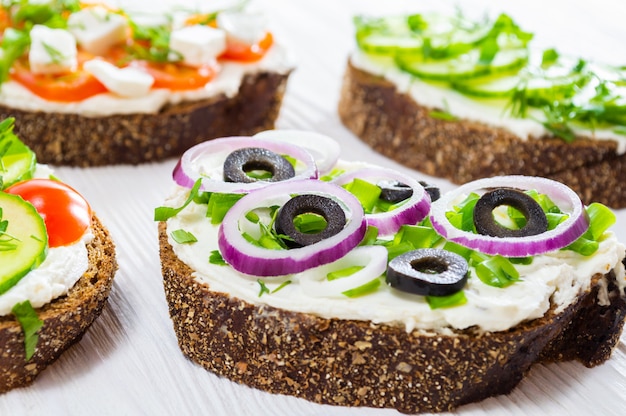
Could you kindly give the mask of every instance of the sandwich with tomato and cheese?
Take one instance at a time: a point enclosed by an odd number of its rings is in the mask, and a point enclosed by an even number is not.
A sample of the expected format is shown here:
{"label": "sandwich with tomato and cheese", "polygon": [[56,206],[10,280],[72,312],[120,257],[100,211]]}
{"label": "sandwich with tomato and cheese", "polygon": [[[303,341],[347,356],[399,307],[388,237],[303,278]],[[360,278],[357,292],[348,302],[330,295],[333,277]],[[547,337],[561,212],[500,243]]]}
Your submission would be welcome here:
{"label": "sandwich with tomato and cheese", "polygon": [[323,404],[393,408],[405,413],[449,411],[461,405],[512,391],[534,364],[577,360],[590,367],[606,361],[619,340],[626,314],[625,248],[610,230],[616,216],[604,204],[585,205],[571,188],[550,179],[515,175],[473,181],[444,194],[404,173],[361,162],[339,160],[339,145],[331,139],[317,133],[274,130],[251,137],[221,138],[198,145],[185,152],[173,172],[175,186],[165,204],[154,211],[159,225],[160,252],[165,294],[182,353],[211,372],[268,392],[291,395]]}
{"label": "sandwich with tomato and cheese", "polygon": [[5,119],[0,124],[0,393],[32,383],[39,373],[56,360],[65,350],[78,341],[101,312],[107,300],[117,268],[114,244],[107,230],[101,223],[86,200],[73,188],[53,177],[48,166],[37,164],[35,154],[12,133],[14,119]]}
{"label": "sandwich with tomato and cheese", "polygon": [[250,134],[273,127],[281,104],[288,77],[293,67],[284,47],[274,40],[266,15],[239,2],[220,10],[187,10],[180,8],[170,11],[122,10],[70,0],[61,2],[7,1],[0,6],[1,53],[0,68],[0,117],[16,117],[16,134],[35,151],[42,163],[87,166],[155,161],[179,154],[185,149],[203,140],[226,135]]}

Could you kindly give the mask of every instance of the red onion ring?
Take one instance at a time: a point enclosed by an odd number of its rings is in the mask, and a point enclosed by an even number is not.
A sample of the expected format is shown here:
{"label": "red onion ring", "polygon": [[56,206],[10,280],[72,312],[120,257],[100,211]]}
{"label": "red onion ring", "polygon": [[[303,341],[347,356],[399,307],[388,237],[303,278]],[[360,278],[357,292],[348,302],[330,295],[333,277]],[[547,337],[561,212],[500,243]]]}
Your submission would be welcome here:
{"label": "red onion ring", "polygon": [[297,130],[268,130],[255,134],[253,138],[269,139],[283,141],[295,145],[303,147],[313,155],[320,174],[325,174],[331,171],[338,161],[341,149],[337,141],[328,136],[316,132]]}
{"label": "red onion ring", "polygon": [[[432,204],[430,218],[434,229],[445,238],[456,243],[489,255],[500,255],[508,257],[523,257],[537,255],[560,249],[570,244],[580,237],[589,228],[589,222],[583,203],[575,192],[568,187],[556,181],[544,178],[523,176],[501,176],[470,182],[446,194]],[[469,193],[487,189],[505,187],[526,190],[535,190],[550,197],[561,210],[569,215],[567,219],[552,230],[534,236],[500,238],[463,231],[453,226],[446,217],[446,212],[451,210],[454,203],[458,202],[458,198]]]}
{"label": "red onion ring", "polygon": [[[265,188],[253,191],[242,198],[229,210],[218,230],[218,246],[224,260],[239,272],[257,276],[277,276],[301,272],[310,268],[335,261],[349,252],[361,242],[365,234],[367,226],[360,203],[352,194],[338,186],[318,180],[281,181]],[[342,206],[346,213],[347,224],[342,231],[329,238],[308,246],[286,250],[274,250],[262,248],[248,242],[243,236],[240,230],[240,222],[246,221],[245,216],[248,212],[256,208],[282,204],[294,194],[317,194],[332,198]]]}
{"label": "red onion ring", "polygon": [[304,163],[304,168],[296,166],[296,175],[287,181],[318,178],[318,172],[313,156],[304,148],[278,140],[253,138],[246,136],[235,136],[210,140],[191,147],[183,154],[173,171],[173,180],[182,187],[192,188],[196,180],[202,177],[202,184],[200,190],[209,192],[232,193],[246,193],[252,190],[261,188],[277,182],[259,181],[248,183],[224,182],[223,177],[223,164],[226,156],[236,149],[251,147],[258,147],[265,148],[279,154],[285,154],[295,158],[300,162]]}
{"label": "red onion ring", "polygon": [[362,168],[354,171],[343,174],[333,180],[332,183],[339,185],[344,185],[352,181],[357,178],[366,180],[367,178],[377,181],[391,179],[402,183],[410,187],[413,191],[412,196],[401,205],[390,211],[365,215],[368,225],[377,227],[380,236],[392,235],[398,231],[403,224],[415,225],[429,214],[431,203],[430,197],[421,184],[411,177],[395,170],[374,166]]}

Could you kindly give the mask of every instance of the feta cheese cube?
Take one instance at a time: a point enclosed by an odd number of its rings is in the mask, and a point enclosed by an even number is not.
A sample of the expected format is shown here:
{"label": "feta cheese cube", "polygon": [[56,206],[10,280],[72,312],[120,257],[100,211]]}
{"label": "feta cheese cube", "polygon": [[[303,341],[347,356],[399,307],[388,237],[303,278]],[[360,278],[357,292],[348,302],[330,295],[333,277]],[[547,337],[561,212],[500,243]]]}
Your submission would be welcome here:
{"label": "feta cheese cube", "polygon": [[119,68],[110,63],[100,59],[94,59],[84,63],[83,68],[99,80],[112,93],[125,97],[138,97],[146,95],[149,91],[154,82],[154,78],[149,74],[137,68],[129,67],[123,68]]}
{"label": "feta cheese cube", "polygon": [[252,45],[258,42],[264,37],[267,30],[268,23],[266,15],[263,12],[247,11],[242,12],[238,11],[225,11],[218,14],[217,19],[217,26],[227,32],[227,37],[242,42]]}
{"label": "feta cheese cube", "polygon": [[76,42],[71,33],[63,29],[53,29],[43,25],[34,25],[30,32],[31,42],[29,53],[29,60],[31,71],[38,74],[53,74],[70,72],[76,69],[77,65],[77,55]]}
{"label": "feta cheese cube", "polygon": [[226,35],[223,30],[217,29],[202,25],[193,25],[173,30],[170,36],[170,49],[174,52],[180,54],[185,64],[196,67],[213,62],[219,55],[223,53],[226,47]]}
{"label": "feta cheese cube", "polygon": [[88,52],[97,55],[102,55],[112,46],[125,40],[128,25],[126,19],[122,16],[111,12],[100,6],[94,6],[79,11],[70,15],[68,19],[68,29],[74,36],[81,47]]}

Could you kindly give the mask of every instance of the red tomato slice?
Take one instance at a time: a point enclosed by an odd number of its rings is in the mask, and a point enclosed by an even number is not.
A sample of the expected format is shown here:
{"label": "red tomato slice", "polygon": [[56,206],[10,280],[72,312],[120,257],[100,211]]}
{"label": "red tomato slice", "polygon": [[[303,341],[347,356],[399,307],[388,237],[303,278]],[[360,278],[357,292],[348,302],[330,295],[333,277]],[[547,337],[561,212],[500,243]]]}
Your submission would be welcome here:
{"label": "red tomato slice", "polygon": [[100,93],[107,92],[107,88],[93,76],[87,72],[80,69],[71,73],[65,74],[35,74],[31,72],[27,65],[19,61],[14,64],[11,73],[11,77],[14,81],[18,82],[35,94],[44,99],[52,101],[69,102],[80,101]]}
{"label": "red tomato slice", "polygon": [[216,66],[206,65],[198,68],[172,63],[159,63],[144,61],[133,61],[130,66],[137,66],[142,68],[154,78],[153,88],[164,88],[172,90],[184,90],[197,89],[202,87],[212,80],[216,76],[217,70]]}
{"label": "red tomato slice", "polygon": [[266,32],[265,36],[255,44],[249,44],[231,39],[227,39],[227,47],[225,52],[220,57],[220,58],[245,62],[252,62],[260,60],[263,57],[273,44],[273,37],[271,32]]}
{"label": "red tomato slice", "polygon": [[25,200],[31,203],[43,218],[48,233],[49,247],[56,247],[69,245],[79,240],[91,224],[92,211],[88,203],[79,193],[69,186],[61,182],[48,179],[33,179],[20,182],[6,189],[5,192],[20,196]]}

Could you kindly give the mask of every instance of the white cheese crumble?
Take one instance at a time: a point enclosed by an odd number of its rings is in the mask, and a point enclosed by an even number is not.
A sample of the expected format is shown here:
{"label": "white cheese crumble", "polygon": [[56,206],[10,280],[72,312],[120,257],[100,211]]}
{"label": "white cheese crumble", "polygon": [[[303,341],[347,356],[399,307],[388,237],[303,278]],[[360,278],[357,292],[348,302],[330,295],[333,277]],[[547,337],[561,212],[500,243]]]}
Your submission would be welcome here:
{"label": "white cheese crumble", "polygon": [[[600,243],[599,249],[593,256],[585,257],[571,251],[558,251],[535,257],[531,265],[517,265],[521,280],[505,288],[498,288],[486,285],[473,273],[465,289],[467,303],[461,306],[431,310],[424,297],[399,291],[384,284],[374,293],[359,297],[338,299],[329,292],[329,296],[321,296],[318,290],[315,294],[304,289],[308,286],[300,284],[303,273],[286,276],[263,278],[270,291],[288,279],[292,282],[276,292],[259,296],[260,287],[256,277],[242,274],[227,266],[212,265],[208,262],[209,252],[218,249],[217,240],[218,226],[212,225],[206,218],[206,206],[192,203],[175,217],[167,221],[168,232],[180,229],[191,232],[199,241],[192,244],[178,244],[170,238],[169,242],[178,258],[195,270],[193,276],[200,282],[207,283],[212,291],[224,292],[253,304],[265,304],[278,308],[330,318],[366,320],[376,323],[401,324],[410,332],[415,329],[444,331],[448,328],[462,329],[477,326],[486,331],[500,331],[508,329],[522,322],[543,316],[553,303],[559,312],[572,303],[580,293],[589,287],[590,277],[597,273],[605,274],[615,267],[620,282],[624,281],[624,268],[620,265],[626,249],[612,233]],[[178,187],[166,205],[175,207],[182,205],[188,194],[188,189]]]}
{"label": "white cheese crumble", "polygon": [[35,25],[30,32],[31,43],[28,56],[31,71],[36,74],[56,74],[70,72],[76,69],[77,65],[77,51],[75,38],[67,30],[61,29],[53,29],[43,25]]}
{"label": "white cheese crumble", "polygon": [[146,72],[133,67],[120,68],[110,63],[100,59],[94,59],[84,63],[83,68],[104,84],[107,90],[122,97],[138,97],[145,96],[149,91],[154,82],[154,78]]}
{"label": "white cheese crumble", "polygon": [[86,51],[95,55],[102,55],[113,45],[120,43],[126,39],[126,32],[128,25],[126,20],[123,16],[110,12],[106,8],[99,6],[85,8],[77,12],[71,14],[68,18],[68,29],[74,36],[81,47]]}
{"label": "white cheese crumble", "polygon": [[[189,66],[198,67],[209,64],[215,61],[217,57],[225,51],[226,47],[226,34],[223,30],[203,25],[193,25],[174,30],[171,32],[169,45],[174,54],[180,54],[184,63]],[[176,55],[171,58],[176,58]]]}

